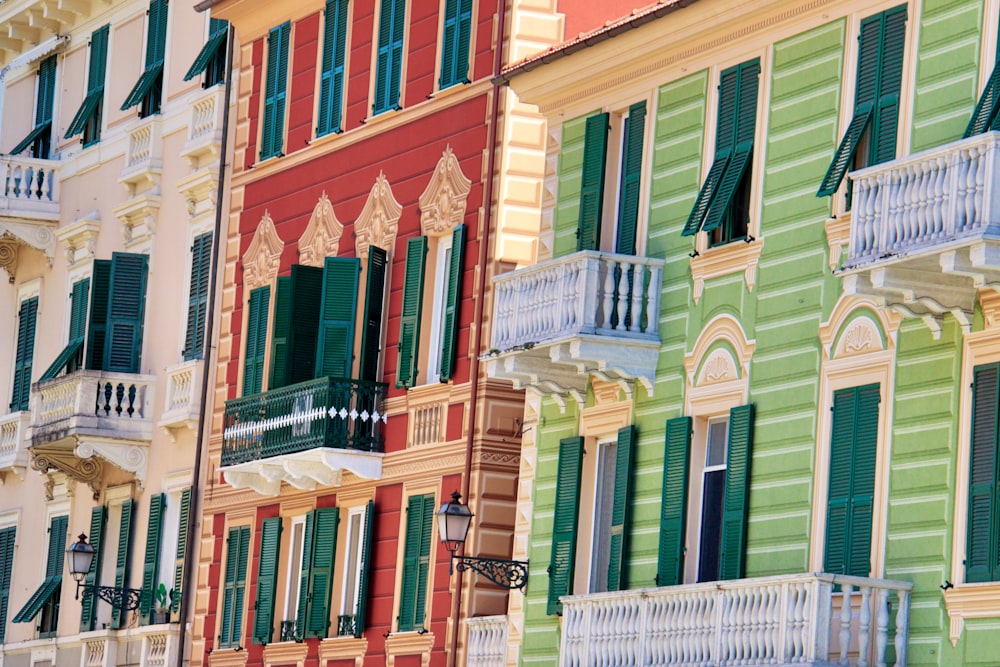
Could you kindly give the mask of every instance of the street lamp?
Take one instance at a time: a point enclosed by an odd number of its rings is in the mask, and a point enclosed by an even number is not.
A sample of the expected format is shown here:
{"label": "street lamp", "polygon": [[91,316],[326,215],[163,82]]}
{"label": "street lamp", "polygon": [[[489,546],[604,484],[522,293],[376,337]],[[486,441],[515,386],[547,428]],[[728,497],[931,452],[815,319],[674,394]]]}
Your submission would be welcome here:
{"label": "street lamp", "polygon": [[528,562],[468,556],[456,556],[455,552],[465,543],[470,524],[474,515],[468,506],[462,503],[460,494],[456,491],[451,496],[452,500],[442,505],[437,514],[440,541],[445,544],[451,553],[451,560],[449,564],[449,575],[453,572],[453,564],[461,572],[471,569],[480,573],[499,586],[509,589],[522,589],[527,585]]}
{"label": "street lamp", "polygon": [[109,603],[112,607],[131,611],[139,608],[141,596],[141,591],[137,589],[102,586],[82,583],[89,572],[95,556],[95,550],[87,541],[87,536],[82,533],[78,537],[78,541],[70,545],[66,552],[68,559],[68,565],[70,574],[77,584],[75,600],[81,598],[81,588],[84,599],[89,595],[96,595],[100,599]]}

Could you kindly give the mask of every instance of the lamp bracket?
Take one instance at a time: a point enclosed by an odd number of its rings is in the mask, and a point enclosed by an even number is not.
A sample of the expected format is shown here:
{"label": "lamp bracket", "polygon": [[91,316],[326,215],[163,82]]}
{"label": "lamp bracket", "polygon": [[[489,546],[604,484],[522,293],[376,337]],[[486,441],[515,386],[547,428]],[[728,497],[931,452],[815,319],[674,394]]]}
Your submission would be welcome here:
{"label": "lamp bracket", "polygon": [[142,591],[138,589],[109,587],[89,584],[78,584],[77,598],[81,596],[85,598],[89,595],[95,595],[115,608],[127,611],[133,611],[139,608],[141,599]]}
{"label": "lamp bracket", "polygon": [[511,590],[516,589],[524,589],[527,583],[528,569],[528,562],[467,556],[456,556],[452,553],[452,558],[456,563],[455,567],[460,572],[471,570],[478,572],[497,585]]}

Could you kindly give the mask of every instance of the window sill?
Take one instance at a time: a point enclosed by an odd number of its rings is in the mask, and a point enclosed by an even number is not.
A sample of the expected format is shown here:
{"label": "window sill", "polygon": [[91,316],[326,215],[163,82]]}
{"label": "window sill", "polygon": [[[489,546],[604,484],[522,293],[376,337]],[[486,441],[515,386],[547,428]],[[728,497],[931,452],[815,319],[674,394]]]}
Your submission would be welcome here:
{"label": "window sill", "polygon": [[320,640],[318,652],[320,664],[324,665],[331,660],[346,660],[355,659],[355,667],[362,667],[368,647],[368,639],[351,637],[333,637]]}
{"label": "window sill", "polygon": [[271,643],[264,647],[263,658],[265,665],[296,665],[296,667],[303,667],[308,651],[308,644],[304,642],[293,642],[283,642]]}
{"label": "window sill", "polygon": [[434,643],[434,634],[430,632],[400,632],[391,634],[385,641],[385,650],[387,667],[394,667],[396,656],[419,655],[421,660],[421,667],[428,667],[430,662],[430,653]]}
{"label": "window sill", "polygon": [[971,584],[959,584],[945,591],[944,595],[946,608],[950,621],[949,639],[954,647],[956,645],[963,631],[965,619],[978,618],[1000,618],[1000,582],[986,582]]}
{"label": "window sill", "polygon": [[825,229],[828,247],[829,259],[829,265],[831,270],[836,270],[841,263],[843,247],[849,243],[851,227],[851,213],[848,211],[841,214],[837,217],[828,218],[825,222]]}
{"label": "window sill", "polygon": [[227,647],[213,650],[208,657],[208,661],[209,667],[243,667],[247,662],[249,652],[246,650],[239,650]]}
{"label": "window sill", "polygon": [[759,238],[750,243],[738,241],[704,250],[690,260],[690,267],[693,283],[693,300],[697,305],[703,293],[705,281],[712,278],[743,272],[748,291],[752,291],[756,281],[757,267],[763,244],[763,239]]}

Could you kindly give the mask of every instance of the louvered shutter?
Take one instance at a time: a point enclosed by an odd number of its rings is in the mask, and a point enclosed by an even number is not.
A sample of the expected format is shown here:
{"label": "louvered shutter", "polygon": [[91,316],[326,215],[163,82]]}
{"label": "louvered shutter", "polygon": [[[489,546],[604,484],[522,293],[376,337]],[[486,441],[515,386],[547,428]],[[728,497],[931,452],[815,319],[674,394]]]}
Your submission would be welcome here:
{"label": "louvered shutter", "polygon": [[455,366],[459,324],[462,278],[464,271],[464,263],[466,228],[462,223],[453,229],[450,262],[448,270],[445,310],[441,346],[440,371],[439,378],[443,382],[452,378]]}
{"label": "louvered shutter", "polygon": [[56,73],[57,65],[57,55],[51,55],[40,62],[38,72],[38,87],[36,105],[35,126],[38,127],[51,122],[53,118]]}
{"label": "louvered shutter", "polygon": [[174,570],[174,582],[173,587],[174,595],[171,601],[171,622],[181,622],[181,603],[183,592],[184,569],[187,556],[187,541],[190,528],[190,515],[192,491],[190,487],[183,490],[180,501],[178,538]]}
{"label": "louvered shutter", "polygon": [[223,609],[220,639],[220,647],[232,647],[240,644],[245,593],[250,530],[249,526],[243,526],[229,529],[223,598]]}
{"label": "louvered shutter", "polygon": [[300,579],[298,605],[296,612],[296,637],[298,641],[303,639],[308,616],[309,598],[308,592],[309,588],[310,573],[314,552],[313,548],[315,529],[315,510],[309,512],[306,516],[304,534],[302,559],[300,571]]}
{"label": "louvered shutter", "polygon": [[288,384],[295,384],[313,379],[317,349],[317,332],[320,327],[320,318],[321,298],[324,286],[324,272],[321,268],[299,265],[293,265],[291,269],[291,300],[289,325],[288,373],[287,380]]}
{"label": "louvered shutter", "polygon": [[[115,588],[124,588],[129,581],[130,557],[130,551],[132,520],[136,501],[129,499],[121,507],[120,529],[116,555]],[[122,627],[125,615],[120,607],[112,609],[111,622],[111,629],[118,629]]]}
{"label": "louvered shutter", "polygon": [[246,337],[246,344],[244,364],[243,396],[259,393],[262,387],[265,353],[267,341],[267,325],[270,296],[270,286],[264,286],[251,291],[249,300]]}
{"label": "louvered shutter", "polygon": [[12,396],[10,407],[10,411],[24,411],[29,409],[33,362],[34,347],[37,324],[38,297],[32,297],[22,301],[19,308],[18,317],[18,332],[16,348]]}
{"label": "louvered shutter", "polygon": [[854,439],[852,493],[849,513],[851,530],[847,554],[847,574],[867,578],[871,573],[871,549],[877,443],[880,391],[878,384],[857,388],[856,397],[855,430]]}
{"label": "louvered shutter", "polygon": [[411,496],[408,500],[406,515],[407,525],[403,564],[404,569],[400,597],[400,613],[398,619],[398,631],[411,631],[423,628],[426,603],[429,568],[430,541],[433,525],[434,501],[433,495]]}
{"label": "louvered shutter", "polygon": [[0,644],[4,643],[8,614],[10,585],[11,585],[16,532],[16,527],[12,526],[0,530]]}
{"label": "louvered shutter", "polygon": [[51,517],[50,524],[46,563],[46,575],[41,585],[12,619],[13,623],[27,622],[31,621],[51,598],[60,594],[61,589],[63,560],[68,522],[68,515]]}
{"label": "louvered shutter", "polygon": [[860,109],[856,109],[855,114],[847,130],[821,183],[817,196],[827,196],[835,193],[853,160],[864,133],[869,124],[872,114],[872,107],[870,103]]}
{"label": "louvered shutter", "polygon": [[69,329],[69,341],[85,338],[86,333],[88,306],[88,302],[90,294],[90,279],[86,278],[74,283],[71,292],[70,324]]}
{"label": "louvered shutter", "polygon": [[313,511],[314,516],[312,542],[312,556],[308,576],[308,606],[303,637],[327,637],[330,623],[330,606],[339,520],[339,508],[321,508]]}
{"label": "louvered shutter", "polygon": [[626,122],[621,175],[618,229],[616,244],[616,252],[620,254],[632,255],[636,254],[636,238],[641,180],[646,103],[642,101],[631,106]]}
{"label": "louvered shutter", "polygon": [[203,356],[206,322],[206,313],[209,289],[213,238],[211,232],[197,236],[194,240],[191,249],[191,268],[187,324],[183,356],[185,360],[199,359]]}
{"label": "louvered shutter", "polygon": [[583,437],[571,437],[560,440],[555,500],[550,564],[548,568],[549,580],[549,589],[547,599],[547,615],[562,614],[562,604],[559,597],[570,593],[572,587],[575,558],[579,502],[579,490],[583,451]]}
{"label": "louvered shutter", "polygon": [[89,320],[89,328],[87,338],[86,368],[90,370],[104,370],[104,353],[107,334],[108,301],[110,282],[111,260],[94,260],[92,277],[93,285],[90,299]]}
{"label": "louvered shutter", "polygon": [[600,113],[588,118],[586,122],[577,235],[577,250],[598,250],[600,244],[606,162],[609,115],[605,113]]}
{"label": "louvered shutter", "polygon": [[268,36],[268,52],[261,148],[260,156],[261,160],[280,155],[282,151],[284,129],[285,107],[287,92],[287,75],[290,32],[290,23],[286,22],[271,29]]}
{"label": "louvered shutter", "polygon": [[275,313],[272,325],[270,374],[268,384],[269,389],[279,388],[291,384],[290,379],[291,366],[290,361],[291,336],[290,331],[292,316],[292,288],[290,276],[281,276],[276,279]]}
{"label": "louvered shutter", "polygon": [[263,520],[259,555],[254,627],[252,639],[254,643],[266,645],[271,642],[273,635],[275,597],[277,585],[280,539],[282,527],[282,519],[277,517]]}
{"label": "louvered shutter", "polygon": [[618,430],[615,470],[615,478],[610,540],[610,550],[607,581],[607,591],[626,590],[627,530],[630,510],[632,469],[631,462],[637,435],[635,426],[628,426]]}
{"label": "louvered shutter", "polygon": [[392,0],[393,9],[392,30],[391,65],[389,71],[389,88],[387,96],[387,102],[390,108],[400,108],[399,102],[401,82],[401,73],[403,57],[403,47],[405,20],[405,10],[406,4],[405,0]]}
{"label": "louvered shutter", "polygon": [[659,586],[677,585],[683,583],[685,531],[686,523],[690,449],[692,421],[689,416],[667,420],[666,425],[658,550],[658,562],[655,582]]}
{"label": "louvered shutter", "polygon": [[343,103],[344,73],[346,54],[347,17],[348,0],[327,0],[325,12],[324,37],[322,57],[322,68],[320,88],[319,117],[317,128],[317,136],[341,131],[341,119]]}
{"label": "louvered shutter", "polygon": [[[968,138],[982,133],[988,130],[993,130],[997,129],[996,125],[997,111],[1000,107],[1000,61],[995,66],[974,109],[969,122],[963,134],[963,138]],[[1000,55],[1000,49],[996,52]]]}
{"label": "louvered shutter", "polygon": [[357,309],[357,292],[360,269],[360,260],[356,258],[344,258],[326,257],[322,274],[322,292],[320,300],[319,337],[313,362],[316,377],[352,378],[355,320]]}
{"label": "louvered shutter", "polygon": [[365,517],[363,543],[361,558],[361,567],[357,595],[355,625],[355,637],[361,638],[364,633],[370,572],[372,567],[372,540],[374,517],[374,500],[369,500],[366,510]]}
{"label": "louvered shutter", "polygon": [[400,82],[402,61],[403,31],[405,23],[405,0],[382,0],[380,8],[378,52],[377,57],[375,98],[373,109],[375,114],[399,107]]}
{"label": "louvered shutter", "polygon": [[361,380],[372,381],[379,381],[378,370],[382,341],[383,306],[387,265],[387,253],[377,246],[370,246],[368,260],[364,318],[362,337],[360,371],[359,376]]}
{"label": "louvered shutter", "polygon": [[92,33],[90,43],[90,49],[88,71],[87,95],[68,127],[65,135],[66,139],[85,132],[89,123],[93,123],[94,130],[89,135],[84,137],[85,146],[93,143],[99,136],[101,118],[99,109],[102,105],[104,92],[106,73],[107,49],[109,30],[109,26],[105,25]]}
{"label": "louvered shutter", "polygon": [[[95,553],[90,568],[85,576],[85,584],[94,586],[99,585],[99,575],[102,569],[103,553],[103,538],[107,517],[107,508],[102,505],[92,508],[89,535],[89,542]],[[80,632],[88,632],[96,629],[97,611],[99,598],[95,595],[87,595],[81,601],[81,613]],[[0,634],[4,625],[0,622]],[[0,553],[2,553],[2,544],[0,544]]]}
{"label": "louvered shutter", "polygon": [[140,623],[145,625],[151,623],[155,600],[155,591],[157,587],[159,574],[160,547],[163,518],[163,513],[165,509],[165,494],[154,494],[150,500],[149,518],[143,570],[140,604]]}
{"label": "louvered shutter", "polygon": [[[190,80],[207,70],[211,72],[213,63],[219,56],[223,46],[227,40],[229,25],[228,21],[214,18],[210,19],[208,39],[195,59],[184,77],[184,81]],[[206,88],[215,82],[206,80]],[[221,58],[225,58],[224,51]]]}
{"label": "louvered shutter", "polygon": [[722,523],[720,566],[720,579],[727,580],[743,578],[745,552],[753,436],[754,406],[751,404],[730,409],[730,413],[725,490]]}
{"label": "louvered shutter", "polygon": [[414,616],[414,627],[425,627],[426,600],[429,594],[429,580],[430,554],[433,535],[435,503],[433,495],[425,495],[423,499],[423,504],[420,516],[420,546],[417,569]]}
{"label": "louvered shutter", "polygon": [[140,365],[148,262],[148,256],[129,253],[113,253],[111,263],[107,332],[104,355],[105,370],[115,372],[138,373]]}
{"label": "louvered shutter", "polygon": [[447,0],[445,7],[445,14],[442,47],[442,57],[439,87],[443,89],[459,83],[468,82],[469,50],[471,27],[472,0]]}
{"label": "louvered shutter", "polygon": [[896,157],[896,144],[897,140],[903,56],[905,40],[906,5],[885,12],[882,16],[882,36],[878,93],[874,111],[872,143],[872,157],[868,164],[872,165],[890,161]]}
{"label": "louvered shutter", "polygon": [[833,404],[832,431],[830,449],[830,473],[828,491],[824,565],[824,571],[836,574],[846,574],[848,566],[849,525],[853,448],[854,424],[856,417],[854,389],[835,391]]}
{"label": "louvered shutter", "polygon": [[998,551],[997,509],[996,499],[997,491],[998,412],[1000,405],[1000,364],[990,364],[974,368],[972,427],[970,462],[967,541],[965,562],[967,583],[995,581],[997,573],[995,566]]}
{"label": "louvered shutter", "polygon": [[409,239],[407,243],[407,253],[399,341],[397,350],[398,354],[396,388],[407,388],[415,385],[418,373],[417,367],[420,336],[420,323],[423,300],[424,278],[427,244],[427,237],[420,236]]}

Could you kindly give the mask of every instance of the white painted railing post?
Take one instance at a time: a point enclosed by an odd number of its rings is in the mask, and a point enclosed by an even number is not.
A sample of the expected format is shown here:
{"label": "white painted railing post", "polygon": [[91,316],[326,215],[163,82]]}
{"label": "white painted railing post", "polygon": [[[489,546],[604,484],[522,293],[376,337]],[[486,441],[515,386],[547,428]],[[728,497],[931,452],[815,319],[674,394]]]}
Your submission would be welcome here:
{"label": "white painted railing post", "polygon": [[895,623],[896,631],[895,643],[896,657],[895,667],[906,667],[907,658],[909,620],[910,595],[909,591],[903,590],[897,591],[898,601]]}

